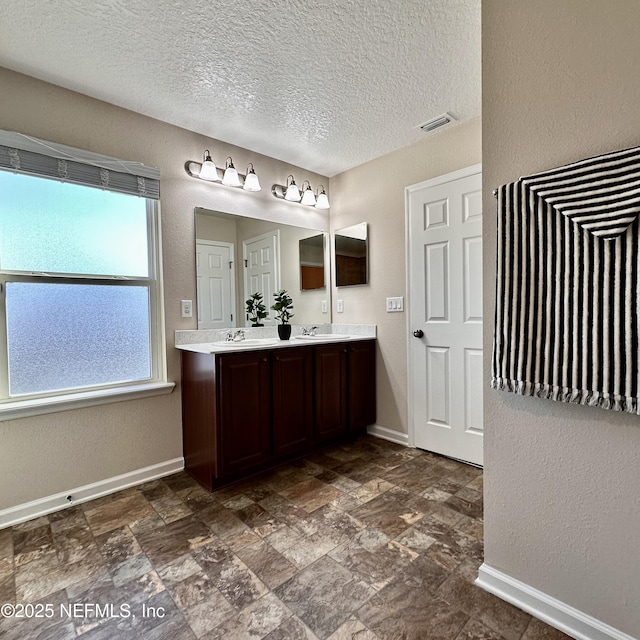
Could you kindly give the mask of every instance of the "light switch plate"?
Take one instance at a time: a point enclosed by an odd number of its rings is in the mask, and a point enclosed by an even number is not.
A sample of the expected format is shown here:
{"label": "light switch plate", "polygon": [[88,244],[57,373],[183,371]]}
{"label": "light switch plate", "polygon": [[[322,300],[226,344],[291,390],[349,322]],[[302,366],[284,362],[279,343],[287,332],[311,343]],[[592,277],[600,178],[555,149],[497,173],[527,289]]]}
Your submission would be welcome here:
{"label": "light switch plate", "polygon": [[328,312],[328,308],[327,301],[322,299],[321,308],[322,313],[326,313]]}
{"label": "light switch plate", "polygon": [[192,300],[181,300],[181,314],[182,318],[189,318],[193,317],[193,304]]}
{"label": "light switch plate", "polygon": [[388,313],[397,312],[403,312],[403,297],[387,297],[386,300],[386,310]]}
{"label": "light switch plate", "polygon": [[343,300],[339,299],[341,300],[337,300],[336,304],[337,306],[337,313],[343,313],[344,311],[344,307]]}

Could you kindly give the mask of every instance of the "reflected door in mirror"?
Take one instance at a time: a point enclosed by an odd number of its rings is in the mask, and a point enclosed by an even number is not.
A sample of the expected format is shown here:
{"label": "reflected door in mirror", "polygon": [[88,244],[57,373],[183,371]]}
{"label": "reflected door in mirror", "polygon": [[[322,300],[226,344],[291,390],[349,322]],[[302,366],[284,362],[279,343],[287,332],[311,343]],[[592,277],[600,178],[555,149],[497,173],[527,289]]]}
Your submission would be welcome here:
{"label": "reflected door in mirror", "polygon": [[234,312],[235,306],[235,280],[233,276],[234,248],[232,244],[205,240],[196,240],[196,254],[198,329],[219,329],[235,326]]}
{"label": "reflected door in mirror", "polygon": [[274,324],[275,318],[271,306],[274,293],[280,288],[280,266],[279,262],[280,248],[280,236],[278,230],[257,237],[251,238],[243,242],[245,261],[245,290],[244,294],[245,300],[255,293],[262,293],[268,315],[263,321],[265,325]]}
{"label": "reflected door in mirror", "polygon": [[355,225],[335,231],[335,254],[336,286],[346,286],[368,284],[368,249],[367,226],[366,222]]}
{"label": "reflected door in mirror", "polygon": [[305,291],[309,290],[322,289],[325,287],[325,269],[324,256],[325,252],[324,241],[324,234],[319,234],[306,238],[299,240],[300,278],[301,290]]}

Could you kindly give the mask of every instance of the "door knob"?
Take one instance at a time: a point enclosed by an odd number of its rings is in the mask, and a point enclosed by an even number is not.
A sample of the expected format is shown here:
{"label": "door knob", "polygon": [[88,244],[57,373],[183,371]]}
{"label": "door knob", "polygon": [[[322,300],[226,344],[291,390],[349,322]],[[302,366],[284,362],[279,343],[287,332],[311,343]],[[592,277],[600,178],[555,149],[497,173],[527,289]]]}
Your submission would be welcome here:
{"label": "door knob", "polygon": [[418,329],[413,331],[413,335],[417,338],[421,338],[424,336],[424,332],[420,329]]}

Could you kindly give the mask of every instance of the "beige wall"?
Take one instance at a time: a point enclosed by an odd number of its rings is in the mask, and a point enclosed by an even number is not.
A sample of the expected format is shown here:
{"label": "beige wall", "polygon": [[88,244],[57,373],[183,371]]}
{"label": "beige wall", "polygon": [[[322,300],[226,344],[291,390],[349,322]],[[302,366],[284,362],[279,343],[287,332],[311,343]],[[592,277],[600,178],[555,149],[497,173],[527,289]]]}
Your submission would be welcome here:
{"label": "beige wall", "polygon": [[[168,371],[170,380],[180,383],[179,354],[173,347],[175,329],[196,329],[196,319],[180,319],[180,299],[195,299],[194,208],[198,206],[218,211],[274,220],[290,224],[328,229],[328,214],[274,199],[270,192],[272,182],[283,183],[291,172],[300,185],[306,178],[314,185],[329,182],[325,178],[281,162],[213,140],[7,70],[0,69],[0,128],[17,131],[41,138],[129,160],[139,161],[161,169],[161,205]],[[22,419],[0,422],[0,510],[182,456],[179,383],[174,393],[168,395]],[[186,160],[201,160],[204,148],[209,148],[215,161],[221,162],[230,154],[239,169],[253,161],[264,191],[253,194],[195,180],[187,176],[183,167]]]}
{"label": "beige wall", "polygon": [[[637,638],[640,633],[640,555],[637,544],[640,534],[640,416],[523,397],[487,389],[485,393],[485,563]],[[495,207],[492,188],[525,175],[601,153],[640,144],[640,75],[638,71],[640,4],[634,0],[620,0],[604,3],[599,0],[540,0],[515,3],[511,0],[484,0],[483,5],[483,133],[485,317],[490,319],[494,306],[495,242]],[[492,336],[492,322],[484,323],[487,374]]]}
{"label": "beige wall", "polygon": [[[407,348],[406,313],[386,313],[385,297],[406,296],[405,213],[405,187],[481,162],[481,127],[480,118],[427,137],[421,142],[382,157],[345,172],[331,179],[332,206],[330,219],[332,231],[363,221],[368,222],[370,260],[368,285],[332,288],[333,321],[339,323],[375,323],[378,329],[377,408],[377,424],[407,434]],[[336,302],[339,298],[344,301],[344,313],[336,314]]]}

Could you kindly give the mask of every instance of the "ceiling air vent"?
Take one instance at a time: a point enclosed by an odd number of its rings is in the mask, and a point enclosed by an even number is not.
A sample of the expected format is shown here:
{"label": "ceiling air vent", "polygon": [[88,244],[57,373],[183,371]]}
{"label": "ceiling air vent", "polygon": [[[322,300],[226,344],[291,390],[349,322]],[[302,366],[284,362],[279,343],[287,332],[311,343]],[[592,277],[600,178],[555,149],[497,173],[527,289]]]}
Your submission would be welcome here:
{"label": "ceiling air vent", "polygon": [[450,113],[445,113],[432,119],[419,126],[419,127],[423,132],[428,133],[432,132],[452,122],[455,122],[456,120]]}

